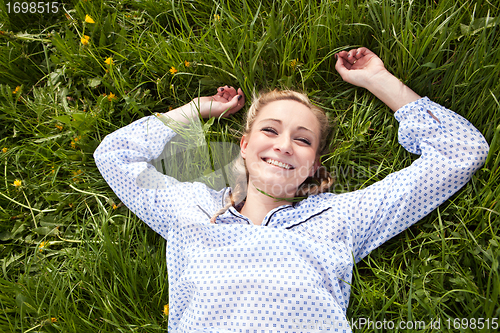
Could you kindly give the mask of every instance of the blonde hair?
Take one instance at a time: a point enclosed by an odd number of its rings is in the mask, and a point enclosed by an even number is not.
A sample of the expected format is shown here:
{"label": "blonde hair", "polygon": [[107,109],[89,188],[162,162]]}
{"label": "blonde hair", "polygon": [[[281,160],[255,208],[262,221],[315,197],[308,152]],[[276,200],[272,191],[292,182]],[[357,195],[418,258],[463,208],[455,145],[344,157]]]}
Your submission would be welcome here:
{"label": "blonde hair", "polygon": [[[272,102],[282,100],[292,100],[302,104],[309,108],[317,118],[320,126],[320,141],[316,155],[318,157],[326,153],[326,146],[328,133],[330,128],[328,118],[323,109],[313,104],[305,94],[290,90],[275,90],[260,94],[260,96],[254,96],[252,103],[246,115],[246,123],[243,135],[249,135],[260,110],[266,105]],[[236,184],[233,191],[229,194],[229,199],[225,206],[215,213],[211,220],[214,224],[217,217],[225,212],[231,207],[243,201],[246,197],[246,188],[248,181],[248,171],[244,161],[241,157],[238,163],[234,166],[234,170],[238,175],[236,179]],[[325,192],[330,188],[334,181],[330,174],[324,166],[320,166],[312,177],[307,178],[298,188],[295,197],[303,197],[320,193]]]}

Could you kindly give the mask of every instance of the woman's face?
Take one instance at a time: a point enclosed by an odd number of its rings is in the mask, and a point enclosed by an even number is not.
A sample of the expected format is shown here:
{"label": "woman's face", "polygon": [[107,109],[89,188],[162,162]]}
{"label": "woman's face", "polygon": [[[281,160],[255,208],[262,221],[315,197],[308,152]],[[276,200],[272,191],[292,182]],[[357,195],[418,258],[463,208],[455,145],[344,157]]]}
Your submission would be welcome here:
{"label": "woman's face", "polygon": [[253,186],[275,197],[286,198],[293,197],[298,188],[308,176],[312,176],[320,164],[317,155],[317,151],[320,140],[320,126],[316,117],[308,107],[298,102],[291,100],[281,100],[269,103],[260,110],[249,135],[244,135],[240,141],[241,154],[246,163],[249,174],[249,187]]}

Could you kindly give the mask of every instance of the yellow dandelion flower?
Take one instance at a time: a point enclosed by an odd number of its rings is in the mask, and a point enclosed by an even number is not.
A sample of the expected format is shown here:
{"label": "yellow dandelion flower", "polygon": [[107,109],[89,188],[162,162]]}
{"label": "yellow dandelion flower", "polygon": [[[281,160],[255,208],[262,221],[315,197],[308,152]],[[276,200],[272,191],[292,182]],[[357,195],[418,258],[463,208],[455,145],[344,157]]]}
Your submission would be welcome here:
{"label": "yellow dandelion flower", "polygon": [[171,111],[173,110],[173,107],[171,106],[169,106],[168,110]]}
{"label": "yellow dandelion flower", "polygon": [[112,207],[113,209],[114,210],[115,210],[119,207],[115,204],[114,203]]}
{"label": "yellow dandelion flower", "polygon": [[214,20],[216,21],[220,21],[220,15],[216,14],[214,14]]}
{"label": "yellow dandelion flower", "polygon": [[167,305],[164,305],[163,313],[168,316],[169,312],[169,304],[165,304]]}
{"label": "yellow dandelion flower", "polygon": [[86,35],[84,35],[81,39],[81,43],[86,46],[87,45],[88,45],[90,40],[90,36]]}
{"label": "yellow dandelion flower", "polygon": [[94,24],[96,22],[88,15],[86,15],[85,18],[85,22],[90,24]]}
{"label": "yellow dandelion flower", "polygon": [[73,149],[77,148],[76,147],[76,143],[73,141],[72,140],[70,144]]}
{"label": "yellow dandelion flower", "polygon": [[169,72],[173,75],[177,73],[179,71],[174,67],[172,66],[169,70]]}
{"label": "yellow dandelion flower", "polygon": [[53,323],[56,323],[57,322],[57,318],[53,317],[52,316],[50,320],[52,324]]}
{"label": "yellow dandelion flower", "polygon": [[290,63],[290,67],[292,67],[292,69],[296,69],[294,68],[296,67],[298,63],[298,59],[293,59]]}
{"label": "yellow dandelion flower", "polygon": [[64,129],[63,128],[63,126],[56,124],[55,127],[60,130]]}
{"label": "yellow dandelion flower", "polygon": [[73,208],[73,204],[71,203],[69,203],[69,207],[72,208]]}
{"label": "yellow dandelion flower", "polygon": [[107,58],[106,58],[105,62],[107,65],[111,65],[115,63],[114,62],[112,58],[113,57],[109,57]]}
{"label": "yellow dandelion flower", "polygon": [[17,94],[21,89],[20,85],[19,87],[18,85],[13,92],[13,94]]}
{"label": "yellow dandelion flower", "polygon": [[186,59],[184,62],[185,67],[190,67],[191,66],[190,61],[189,63]]}
{"label": "yellow dandelion flower", "polygon": [[4,147],[2,150],[3,153],[6,153],[8,150],[8,148]]}
{"label": "yellow dandelion flower", "polygon": [[48,242],[46,241],[42,241],[39,246],[39,250],[41,253],[44,249],[45,248],[48,246]]}
{"label": "yellow dandelion flower", "polygon": [[72,181],[76,182],[77,184],[80,180],[79,175],[82,174],[82,170],[78,169],[80,170],[74,171],[72,171],[73,175]]}
{"label": "yellow dandelion flower", "polygon": [[112,101],[112,100],[116,99],[116,95],[111,92],[108,96],[107,94],[108,101]]}
{"label": "yellow dandelion flower", "polygon": [[16,187],[20,187],[22,184],[21,180],[16,179],[13,183],[14,186]]}

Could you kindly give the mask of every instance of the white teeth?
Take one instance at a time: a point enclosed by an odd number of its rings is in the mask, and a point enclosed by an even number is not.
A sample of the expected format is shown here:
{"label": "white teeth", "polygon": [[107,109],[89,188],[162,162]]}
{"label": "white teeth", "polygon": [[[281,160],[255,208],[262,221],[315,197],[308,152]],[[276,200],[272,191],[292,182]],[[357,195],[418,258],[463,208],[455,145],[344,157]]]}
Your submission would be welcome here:
{"label": "white teeth", "polygon": [[292,169],[292,166],[288,164],[287,164],[277,161],[271,159],[267,159],[266,162],[273,165],[278,166],[285,169]]}

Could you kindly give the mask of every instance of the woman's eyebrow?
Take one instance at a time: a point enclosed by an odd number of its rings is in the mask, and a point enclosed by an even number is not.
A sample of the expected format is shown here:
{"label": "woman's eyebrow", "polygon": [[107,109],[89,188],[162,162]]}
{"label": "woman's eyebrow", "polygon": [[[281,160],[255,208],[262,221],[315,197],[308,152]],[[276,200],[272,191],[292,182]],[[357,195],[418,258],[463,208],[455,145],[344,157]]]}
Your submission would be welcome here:
{"label": "woman's eyebrow", "polygon": [[[281,126],[282,122],[282,121],[278,119],[270,118],[265,118],[267,119],[263,119],[258,123],[261,123],[267,121],[273,121],[279,123]],[[315,133],[311,130],[305,127],[301,126],[297,127],[297,129],[302,130],[306,130],[314,134]]]}

